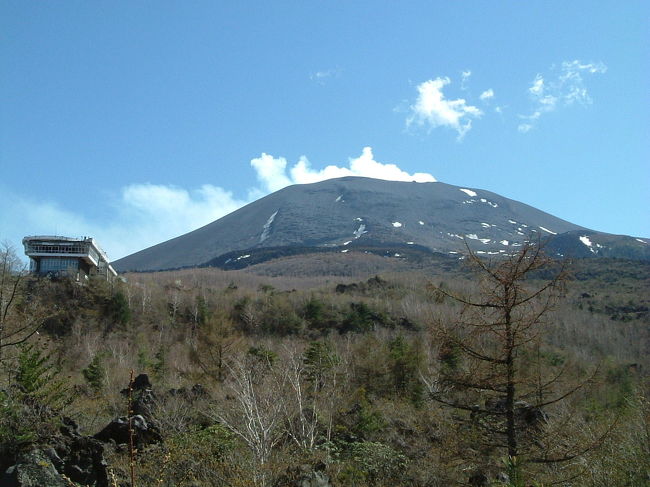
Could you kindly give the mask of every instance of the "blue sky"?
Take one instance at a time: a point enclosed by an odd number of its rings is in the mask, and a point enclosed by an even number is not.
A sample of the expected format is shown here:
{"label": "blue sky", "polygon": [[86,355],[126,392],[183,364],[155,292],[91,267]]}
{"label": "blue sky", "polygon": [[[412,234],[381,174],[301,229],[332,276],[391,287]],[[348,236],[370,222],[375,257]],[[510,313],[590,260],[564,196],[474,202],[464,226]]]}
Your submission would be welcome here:
{"label": "blue sky", "polygon": [[538,2],[326,1],[226,2],[202,1],[29,2],[0,0],[0,202],[0,238],[18,246],[24,234],[94,235],[113,259],[192,230],[284,185],[349,174],[438,181],[491,191],[529,204],[577,224],[605,232],[650,237],[650,89],[650,4],[646,2],[542,1]]}

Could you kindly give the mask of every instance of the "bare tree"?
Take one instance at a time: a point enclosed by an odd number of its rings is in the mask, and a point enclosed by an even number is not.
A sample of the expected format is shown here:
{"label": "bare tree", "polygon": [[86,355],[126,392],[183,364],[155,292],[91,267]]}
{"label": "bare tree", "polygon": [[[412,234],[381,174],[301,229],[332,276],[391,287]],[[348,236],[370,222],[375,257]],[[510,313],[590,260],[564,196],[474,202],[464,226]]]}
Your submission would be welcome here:
{"label": "bare tree", "polygon": [[284,409],[288,435],[298,446],[304,450],[312,450],[316,443],[318,432],[318,411],[315,399],[310,393],[309,385],[306,381],[306,374],[302,357],[293,350],[289,350],[286,366],[286,373],[287,381],[290,387],[291,401],[293,407]]}
{"label": "bare tree", "polygon": [[19,259],[13,246],[4,241],[0,246],[0,364],[2,362],[5,349],[25,342],[36,333],[43,324],[47,312],[37,301],[28,296],[25,277],[27,273],[25,267]]}
{"label": "bare tree", "polygon": [[252,453],[255,463],[255,484],[263,486],[267,484],[266,468],[273,449],[284,436],[285,403],[283,399],[286,382],[286,375],[272,371],[273,365],[270,360],[262,360],[245,357],[233,361],[228,366],[230,375],[227,387],[232,395],[231,404],[222,404],[211,409],[208,414],[212,419],[217,420],[242,439]]}
{"label": "bare tree", "polygon": [[151,290],[147,287],[146,283],[142,282],[143,283],[138,283],[141,289],[141,312],[144,316],[149,306],[151,298]]}
{"label": "bare tree", "polygon": [[179,289],[173,288],[170,292],[168,300],[168,305],[172,323],[176,323],[176,317],[181,305],[182,297]]}
{"label": "bare tree", "polygon": [[294,349],[288,350],[283,370],[289,386],[286,397],[287,403],[285,410],[287,429],[288,434],[298,447],[306,451],[314,450],[322,432],[329,441],[333,419],[333,411],[335,407],[337,378],[335,367],[338,363],[338,359],[327,346],[323,346],[323,342],[312,342],[304,352],[299,354]]}
{"label": "bare tree", "polygon": [[434,292],[442,299],[449,298],[462,306],[458,318],[452,323],[439,322],[434,328],[439,347],[437,372],[424,378],[434,400],[452,408],[466,411],[467,422],[480,430],[484,444],[491,448],[504,449],[512,461],[549,463],[571,460],[585,451],[579,445],[564,440],[562,449],[551,445],[560,428],[549,428],[545,408],[564,400],[584,384],[580,383],[560,387],[566,367],[539,366],[539,348],[549,313],[563,292],[567,273],[564,265],[545,256],[539,243],[526,242],[515,255],[492,262],[484,262],[468,248],[468,262],[479,277],[478,288],[474,293],[456,293],[439,286],[432,286]]}

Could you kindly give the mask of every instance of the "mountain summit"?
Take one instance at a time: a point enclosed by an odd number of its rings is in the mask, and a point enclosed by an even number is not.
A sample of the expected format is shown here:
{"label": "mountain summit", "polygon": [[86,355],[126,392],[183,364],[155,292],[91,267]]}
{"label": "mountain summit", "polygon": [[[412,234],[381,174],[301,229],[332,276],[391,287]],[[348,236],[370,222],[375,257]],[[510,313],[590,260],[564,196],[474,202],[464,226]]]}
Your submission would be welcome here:
{"label": "mountain summit", "polygon": [[645,239],[613,235],[586,229],[524,204],[481,189],[460,187],[439,182],[425,183],[390,181],[357,177],[346,177],[310,184],[289,186],[243,207],[201,228],[115,261],[113,266],[120,271],[149,271],[246,261],[253,253],[268,249],[314,249],[344,252],[359,246],[402,249],[412,246],[434,252],[453,255],[465,251],[465,241],[479,254],[495,255],[511,253],[527,238],[539,236],[549,241],[549,248],[557,254],[578,257],[602,256],[650,259],[650,242]]}

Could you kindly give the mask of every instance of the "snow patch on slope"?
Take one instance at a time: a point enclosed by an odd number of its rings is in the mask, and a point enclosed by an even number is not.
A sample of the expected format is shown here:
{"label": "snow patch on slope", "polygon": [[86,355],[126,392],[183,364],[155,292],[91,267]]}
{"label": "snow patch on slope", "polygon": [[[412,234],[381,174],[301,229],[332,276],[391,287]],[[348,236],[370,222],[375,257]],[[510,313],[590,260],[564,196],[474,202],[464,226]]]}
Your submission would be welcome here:
{"label": "snow patch on slope", "polygon": [[260,243],[264,242],[269,236],[270,232],[270,228],[278,212],[278,210],[271,215],[267,221],[263,226],[263,228],[262,232],[260,236]]}
{"label": "snow patch on slope", "polygon": [[589,247],[592,247],[592,243],[589,238],[588,236],[580,236],[579,238],[581,242],[585,245]]}
{"label": "snow patch on slope", "polygon": [[353,232],[353,234],[357,240],[359,238],[364,234],[368,232],[365,230],[366,226],[365,224],[361,224],[357,230]]}
{"label": "snow patch on slope", "polygon": [[593,244],[589,238],[588,236],[580,236],[579,239],[584,245],[588,247],[591,252],[595,254],[597,251],[593,248]]}
{"label": "snow patch on slope", "polygon": [[498,208],[498,204],[490,201],[484,198],[479,198],[481,199],[473,199],[462,201],[462,204],[473,204],[479,202],[486,204],[494,208]]}
{"label": "snow patch on slope", "polygon": [[485,244],[489,242],[490,242],[491,239],[485,238],[480,238],[475,234],[468,234],[467,233],[466,238],[473,240],[478,240]]}
{"label": "snow patch on slope", "polygon": [[489,205],[495,208],[499,207],[497,203],[494,203],[484,198],[481,198],[480,201],[481,202]]}
{"label": "snow patch on slope", "polygon": [[477,195],[477,193],[471,190],[463,188],[459,188],[459,190],[465,193],[469,196],[472,197],[476,197]]}

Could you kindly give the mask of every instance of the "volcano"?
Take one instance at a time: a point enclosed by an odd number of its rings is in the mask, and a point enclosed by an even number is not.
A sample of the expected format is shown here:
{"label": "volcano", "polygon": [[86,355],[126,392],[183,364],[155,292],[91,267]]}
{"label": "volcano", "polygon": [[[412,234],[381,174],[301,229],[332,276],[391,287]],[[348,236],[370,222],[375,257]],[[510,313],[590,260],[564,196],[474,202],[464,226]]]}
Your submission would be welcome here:
{"label": "volcano", "polygon": [[409,248],[452,256],[466,252],[468,246],[479,255],[496,256],[513,253],[526,239],[538,239],[545,242],[548,252],[559,257],[611,257],[650,260],[650,240],[603,233],[571,223],[528,205],[485,190],[451,185],[439,182],[424,183],[391,181],[357,177],[345,177],[316,183],[289,186],[249,204],[201,228],[117,260],[113,264],[118,271],[153,271],[212,265],[226,268],[241,267],[280,255],[315,251],[348,252],[358,248],[382,249],[385,255],[401,256]]}

